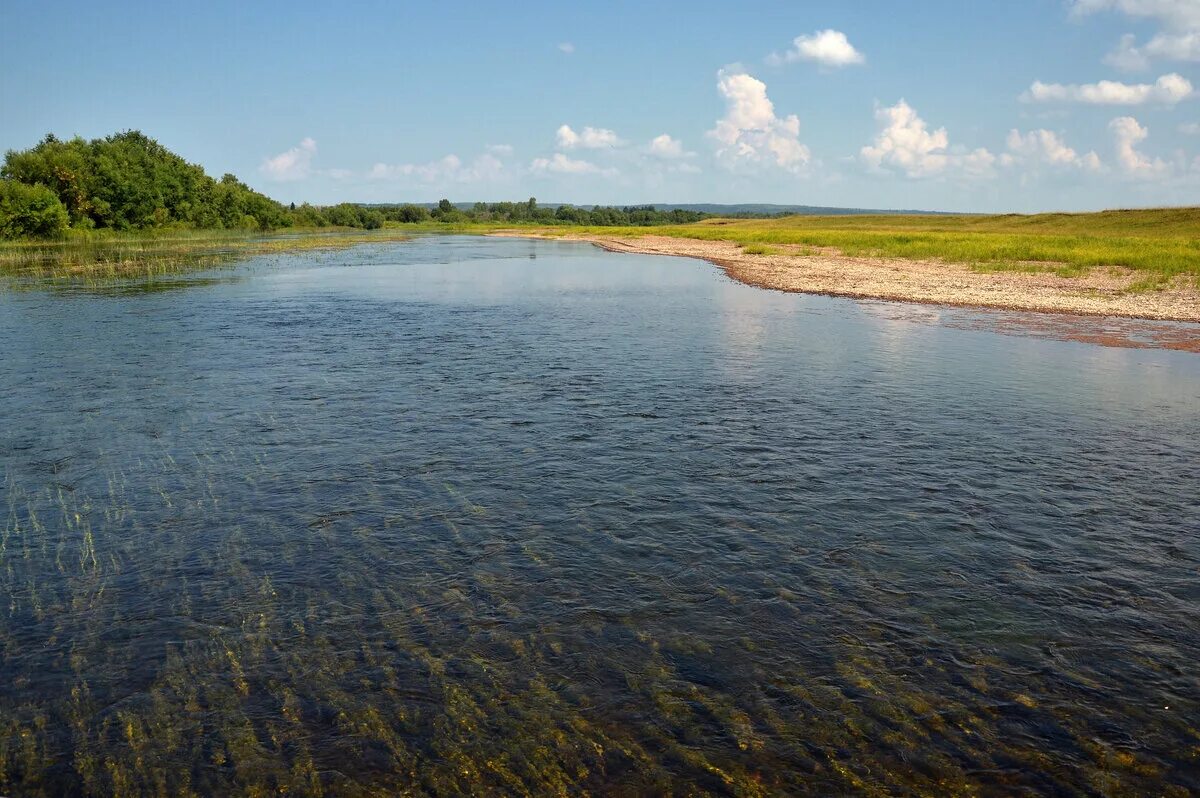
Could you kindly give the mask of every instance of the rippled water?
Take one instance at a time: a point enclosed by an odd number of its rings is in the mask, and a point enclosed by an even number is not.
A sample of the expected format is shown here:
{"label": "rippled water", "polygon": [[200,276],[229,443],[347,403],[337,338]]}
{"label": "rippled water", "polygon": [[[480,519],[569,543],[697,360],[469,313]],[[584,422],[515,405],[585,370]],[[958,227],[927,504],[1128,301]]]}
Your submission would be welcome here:
{"label": "rippled water", "polygon": [[0,293],[0,514],[0,792],[7,794],[554,794],[1193,794],[1200,782],[1200,356],[1179,352],[1119,349],[923,323],[846,300],[779,294],[737,285],[698,261],[605,253],[582,244],[449,237],[255,261],[175,290],[40,290]]}

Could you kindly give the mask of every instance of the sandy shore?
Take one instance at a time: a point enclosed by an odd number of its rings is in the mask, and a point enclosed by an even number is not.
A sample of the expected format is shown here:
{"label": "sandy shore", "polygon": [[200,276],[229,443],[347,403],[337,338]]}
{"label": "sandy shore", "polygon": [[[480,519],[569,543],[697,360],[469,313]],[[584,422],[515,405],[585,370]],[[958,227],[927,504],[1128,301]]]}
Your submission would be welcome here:
{"label": "sandy shore", "polygon": [[[1200,291],[1193,287],[1175,286],[1156,291],[1126,293],[1139,276],[1128,270],[1096,270],[1082,277],[1062,278],[1050,272],[977,272],[965,266],[940,262],[851,257],[832,252],[815,255],[801,255],[798,247],[778,246],[779,254],[748,254],[736,243],[648,235],[634,238],[597,235],[581,236],[568,234],[564,236],[533,236],[571,240],[586,240],[611,251],[696,257],[716,264],[733,279],[759,287],[791,292],[944,305],[1141,319],[1200,322]],[[530,237],[530,232],[502,231],[493,235]]]}

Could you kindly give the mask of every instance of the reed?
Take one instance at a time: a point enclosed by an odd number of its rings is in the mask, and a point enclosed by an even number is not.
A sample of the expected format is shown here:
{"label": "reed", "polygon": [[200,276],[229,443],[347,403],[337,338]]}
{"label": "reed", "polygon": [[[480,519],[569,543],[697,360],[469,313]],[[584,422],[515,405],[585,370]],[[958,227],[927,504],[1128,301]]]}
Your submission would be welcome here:
{"label": "reed", "polygon": [[182,230],[122,232],[96,231],[74,234],[60,240],[0,241],[0,275],[30,278],[90,279],[130,278],[162,275],[221,265],[246,256],[295,251],[337,249],[367,243],[408,240],[408,235],[395,229],[372,231],[291,231],[285,234],[266,234],[241,231]]}

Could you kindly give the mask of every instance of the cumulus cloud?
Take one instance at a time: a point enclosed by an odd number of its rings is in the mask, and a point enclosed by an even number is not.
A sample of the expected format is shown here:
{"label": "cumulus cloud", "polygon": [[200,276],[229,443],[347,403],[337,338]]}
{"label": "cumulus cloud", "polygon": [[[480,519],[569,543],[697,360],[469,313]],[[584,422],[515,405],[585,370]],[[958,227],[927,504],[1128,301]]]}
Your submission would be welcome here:
{"label": "cumulus cloud", "polygon": [[537,158],[532,161],[530,167],[532,172],[539,174],[596,175],[610,176],[616,174],[616,170],[611,168],[603,168],[594,163],[580,159],[573,159],[562,153],[556,153],[549,158]]}
{"label": "cumulus cloud", "polygon": [[486,151],[494,155],[503,157],[513,155],[514,149],[511,145],[505,144],[490,144],[485,147]]}
{"label": "cumulus cloud", "polygon": [[844,33],[830,28],[807,35],[802,35],[794,38],[792,48],[781,55],[773,54],[768,57],[769,61],[776,64],[789,63],[799,61],[815,62],[826,68],[836,68],[865,63],[865,56],[851,44]]}
{"label": "cumulus cloud", "polygon": [[557,45],[557,49],[565,54],[569,55],[575,53],[575,46],[570,42],[562,42]]}
{"label": "cumulus cloud", "polygon": [[615,148],[624,144],[614,131],[602,128],[584,127],[581,132],[577,132],[565,123],[556,131],[556,145],[562,149],[572,149],[576,148],[593,149]]}
{"label": "cumulus cloud", "polygon": [[1152,58],[1195,62],[1200,61],[1200,3],[1195,0],[1074,0],[1071,13],[1078,18],[1101,11],[1114,11],[1130,17],[1150,20],[1158,23],[1162,28],[1143,45],[1138,45],[1132,33],[1124,35],[1114,51],[1109,54],[1105,61],[1121,68],[1133,70],[1146,68]]}
{"label": "cumulus cloud", "polygon": [[398,164],[376,163],[368,173],[368,178],[375,180],[396,180],[411,179],[430,184],[469,183],[489,182],[502,178],[506,172],[504,163],[491,152],[479,155],[471,163],[464,163],[457,155],[451,154],[439,159],[424,163],[406,163]]}
{"label": "cumulus cloud", "polygon": [[260,166],[260,171],[269,179],[282,182],[301,180],[309,176],[312,171],[312,161],[317,151],[317,144],[312,138],[306,137],[297,146],[275,156],[265,159]]}
{"label": "cumulus cloud", "polygon": [[1138,178],[1152,178],[1164,175],[1168,170],[1167,164],[1160,159],[1148,157],[1137,149],[1137,145],[1148,137],[1149,133],[1148,129],[1140,125],[1135,118],[1126,116],[1113,119],[1108,125],[1114,136],[1117,162],[1124,174]]}
{"label": "cumulus cloud", "polygon": [[946,129],[929,130],[927,124],[905,100],[901,99],[896,105],[876,109],[876,117],[881,129],[873,143],[861,148],[860,155],[864,162],[876,169],[892,169],[901,171],[911,178],[928,177],[953,172],[968,176],[984,176],[990,174],[997,157],[982,147],[970,152],[951,152],[949,145],[949,139]]}
{"label": "cumulus cloud", "polygon": [[676,159],[694,156],[694,153],[685,151],[682,142],[665,133],[651,139],[645,150],[651,155],[664,159]]}
{"label": "cumulus cloud", "polygon": [[1034,168],[1043,165],[1055,168],[1077,169],[1094,172],[1100,171],[1102,165],[1098,155],[1093,151],[1080,155],[1072,148],[1066,145],[1056,132],[1044,129],[1032,130],[1024,135],[1014,128],[1009,133],[1006,140],[1007,152],[1001,156],[1000,161],[1005,166],[1021,165]]}
{"label": "cumulus cloud", "polygon": [[1035,81],[1021,99],[1027,102],[1069,102],[1099,105],[1138,105],[1150,103],[1173,105],[1194,95],[1193,86],[1187,79],[1175,72],[1160,77],[1152,84],[1129,84],[1106,80],[1091,84],[1060,84]]}
{"label": "cumulus cloud", "polygon": [[724,69],[718,72],[718,90],[726,102],[726,113],[707,135],[716,141],[716,156],[728,167],[750,164],[770,164],[791,172],[798,172],[810,161],[810,151],[799,139],[799,118],[794,114],[781,118],[776,116],[773,104],[767,95],[765,83],[741,71]]}

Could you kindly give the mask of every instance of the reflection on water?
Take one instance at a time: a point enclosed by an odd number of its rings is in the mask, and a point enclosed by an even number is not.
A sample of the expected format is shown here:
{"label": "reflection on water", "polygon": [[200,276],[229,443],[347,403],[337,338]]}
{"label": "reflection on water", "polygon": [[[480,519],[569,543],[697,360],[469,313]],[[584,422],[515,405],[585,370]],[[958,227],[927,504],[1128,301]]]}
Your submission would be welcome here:
{"label": "reflection on water", "polygon": [[233,280],[145,294],[0,294],[0,467],[0,792],[7,794],[578,794],[1190,794],[1200,789],[1200,497],[1200,358],[1181,352],[1117,349],[882,318],[868,304],[747,289],[694,261],[613,254],[571,243],[445,238],[250,262]]}

